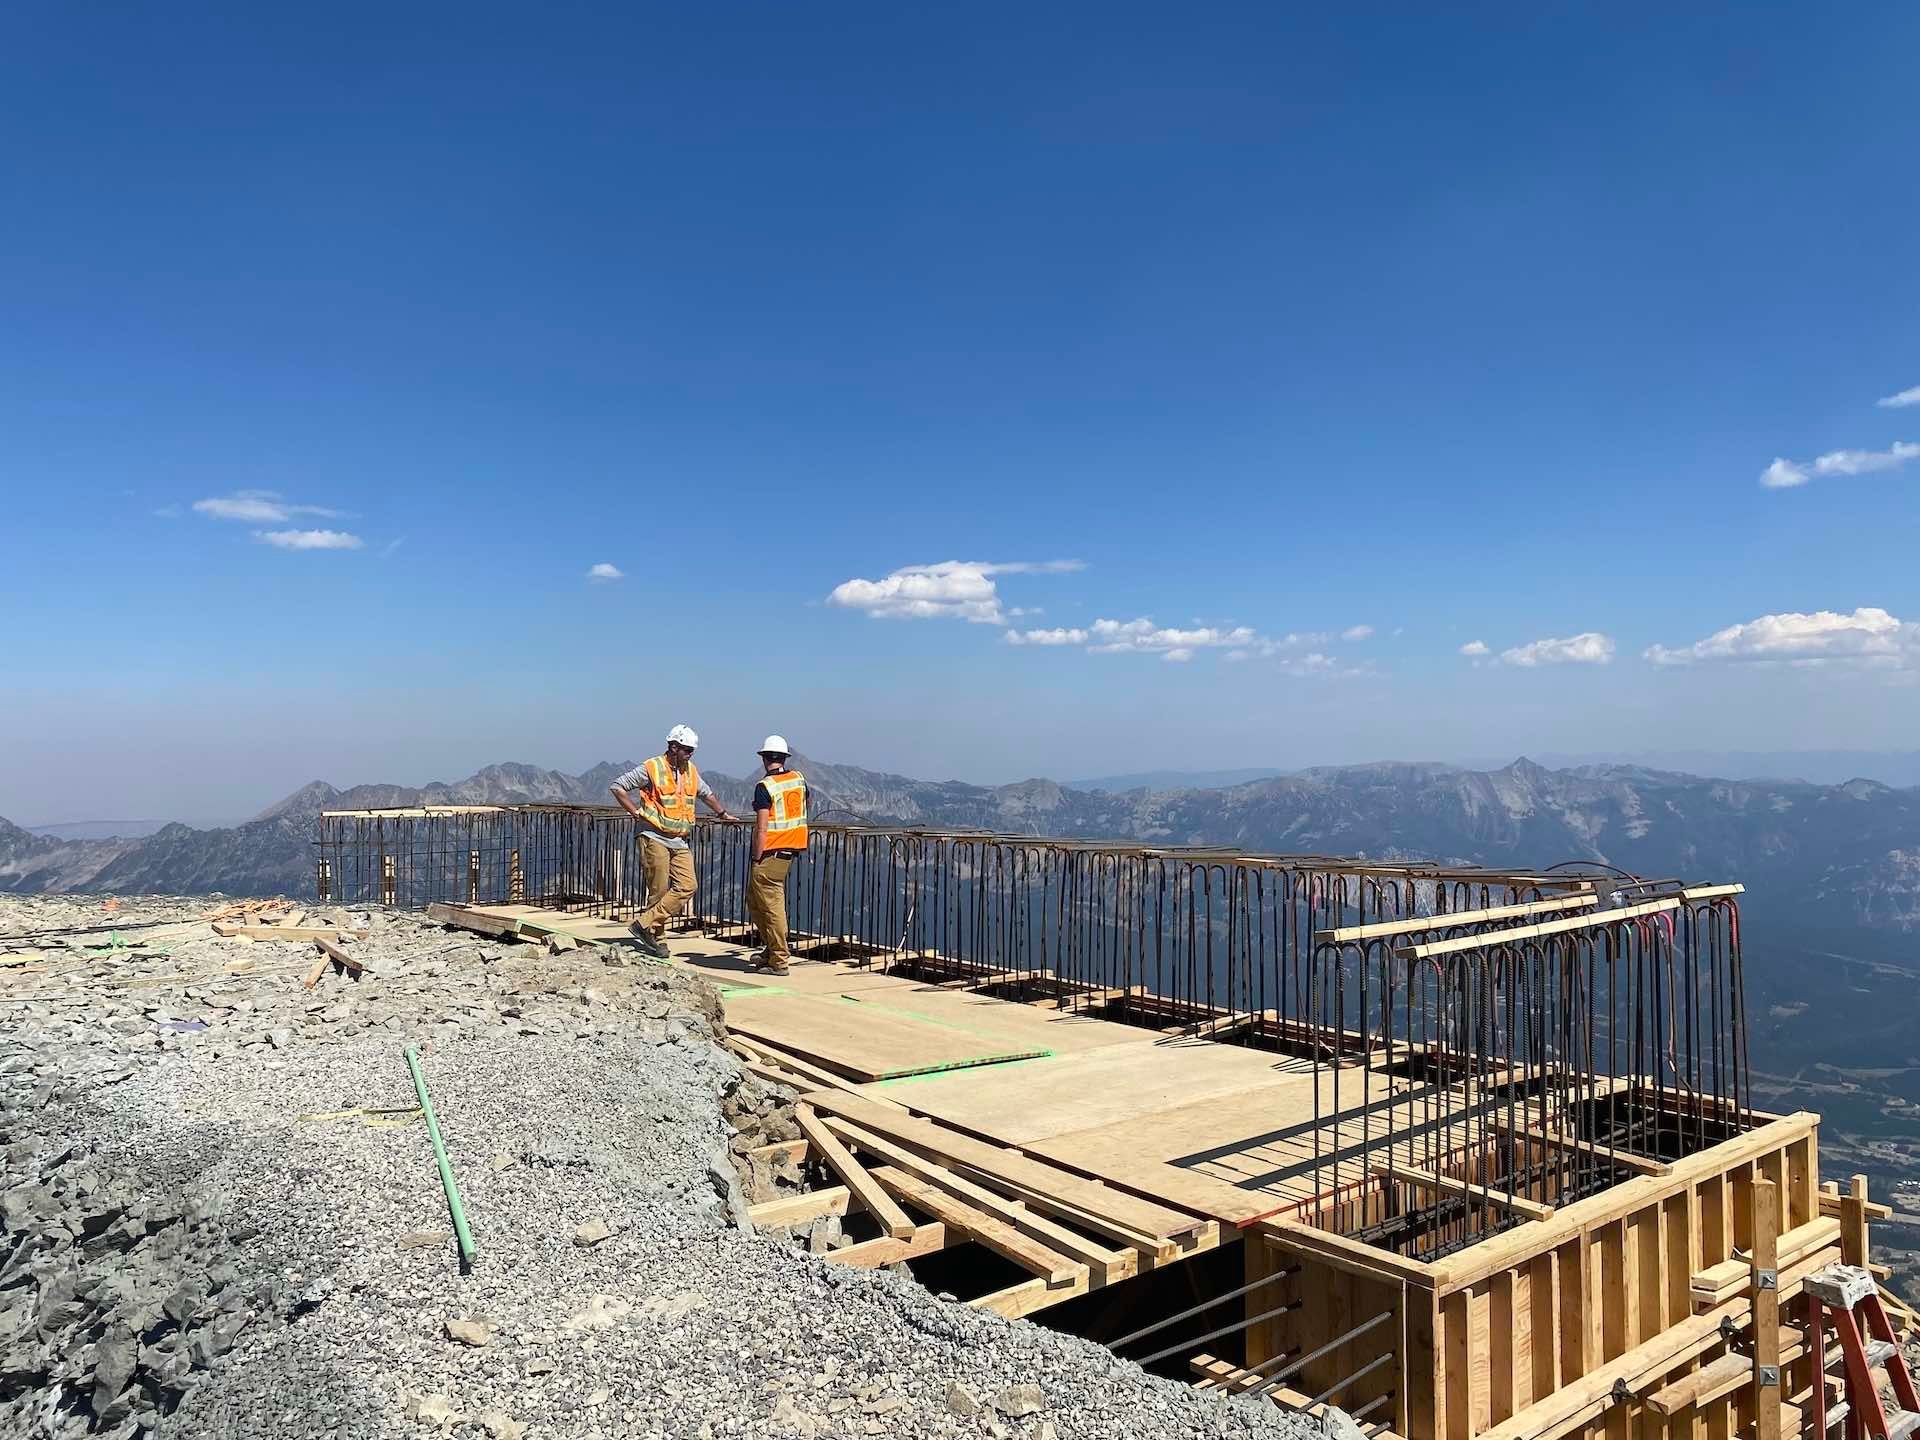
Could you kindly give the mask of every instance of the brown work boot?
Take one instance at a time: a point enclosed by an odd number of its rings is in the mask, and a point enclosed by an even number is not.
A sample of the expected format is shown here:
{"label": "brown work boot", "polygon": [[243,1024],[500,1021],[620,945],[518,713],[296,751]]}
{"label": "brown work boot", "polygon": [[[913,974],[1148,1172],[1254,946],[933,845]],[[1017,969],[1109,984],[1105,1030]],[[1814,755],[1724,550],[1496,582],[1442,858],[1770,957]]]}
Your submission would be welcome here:
{"label": "brown work boot", "polygon": [[749,957],[750,963],[755,970],[778,976],[787,976],[790,972],[789,965],[782,963],[777,965],[770,962],[766,950],[755,950]]}

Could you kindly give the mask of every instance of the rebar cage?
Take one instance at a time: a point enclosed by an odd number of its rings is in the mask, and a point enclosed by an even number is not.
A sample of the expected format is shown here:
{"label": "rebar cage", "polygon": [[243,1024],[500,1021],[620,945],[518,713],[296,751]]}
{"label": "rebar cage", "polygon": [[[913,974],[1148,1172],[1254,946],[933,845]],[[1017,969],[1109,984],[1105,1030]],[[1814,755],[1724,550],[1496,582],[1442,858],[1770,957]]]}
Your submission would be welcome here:
{"label": "rebar cage", "polygon": [[[1636,1162],[1672,1160],[1752,1126],[1737,885],[1693,887],[1578,863],[1536,872],[919,828],[816,824],[787,881],[790,922],[799,954],[861,959],[937,979],[1005,977],[1107,1017],[1280,1052],[1309,1061],[1313,1086],[1311,1194],[1302,1215],[1413,1257],[1429,1258],[1636,1173]],[[636,825],[616,807],[524,805],[334,812],[321,817],[315,880],[322,899],[392,904],[525,904],[625,919],[644,905]],[[750,826],[703,819],[691,834],[698,890],[687,923],[723,934],[745,930]]]}

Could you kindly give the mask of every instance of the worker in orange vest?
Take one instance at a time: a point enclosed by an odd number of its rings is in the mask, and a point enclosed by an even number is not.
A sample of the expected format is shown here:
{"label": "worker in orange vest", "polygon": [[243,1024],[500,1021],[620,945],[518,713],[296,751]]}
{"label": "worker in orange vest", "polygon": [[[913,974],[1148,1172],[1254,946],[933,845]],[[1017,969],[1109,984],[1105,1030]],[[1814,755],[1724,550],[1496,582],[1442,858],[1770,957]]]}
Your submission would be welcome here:
{"label": "worker in orange vest", "polygon": [[683,723],[670,729],[663,754],[649,759],[618,777],[610,788],[618,804],[637,822],[649,905],[629,927],[642,951],[661,960],[670,956],[659,937],[665,921],[679,914],[692,900],[697,886],[688,837],[694,824],[696,795],[721,819],[733,819],[710,786],[701,777],[692,759],[699,737]]}
{"label": "worker in orange vest", "polygon": [[785,885],[792,861],[808,847],[807,789],[803,776],[787,767],[791,750],[784,736],[768,735],[758,753],[764,772],[753,793],[755,822],[747,900],[750,918],[760,937],[762,948],[752,957],[756,967],[777,975],[787,974],[790,963]]}

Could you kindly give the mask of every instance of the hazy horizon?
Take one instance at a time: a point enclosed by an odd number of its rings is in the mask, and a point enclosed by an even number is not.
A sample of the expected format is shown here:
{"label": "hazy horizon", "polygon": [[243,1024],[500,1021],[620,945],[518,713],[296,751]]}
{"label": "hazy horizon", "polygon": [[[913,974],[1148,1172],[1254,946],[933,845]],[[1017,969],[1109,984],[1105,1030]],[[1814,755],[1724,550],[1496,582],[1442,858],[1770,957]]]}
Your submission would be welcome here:
{"label": "hazy horizon", "polygon": [[[1169,788],[1222,788],[1233,781],[1209,782],[1208,777],[1268,771],[1282,773],[1312,768],[1377,764],[1439,763],[1477,771],[1499,770],[1524,757],[1551,770],[1587,764],[1629,764],[1714,778],[1745,780],[1803,780],[1820,785],[1860,778],[1902,788],[1920,784],[1920,751],[1829,751],[1793,752],[1607,752],[1571,755],[1549,752],[1505,757],[1408,755],[1339,761],[1306,760],[1283,766],[1168,766],[1104,775],[1065,776],[1036,772],[994,775],[917,772],[828,756],[815,757],[822,762],[896,774],[923,781],[955,781],[987,787],[1044,779],[1075,787],[1141,775],[1169,777]],[[637,749],[630,755],[606,755],[581,766],[549,765],[527,758],[489,760],[454,773],[433,773],[411,778],[385,772],[349,778],[312,775],[227,813],[165,814],[110,818],[74,813],[31,819],[15,815],[0,799],[0,817],[33,832],[82,828],[89,833],[65,838],[99,838],[108,833],[132,837],[167,823],[184,823],[200,829],[240,824],[312,783],[326,783],[343,790],[368,783],[412,787],[458,783],[486,766],[516,763],[575,776],[607,763],[626,763],[642,757]],[[739,778],[751,773],[750,764],[718,764],[703,756],[707,768]],[[96,828],[114,824],[130,827],[110,832]]]}

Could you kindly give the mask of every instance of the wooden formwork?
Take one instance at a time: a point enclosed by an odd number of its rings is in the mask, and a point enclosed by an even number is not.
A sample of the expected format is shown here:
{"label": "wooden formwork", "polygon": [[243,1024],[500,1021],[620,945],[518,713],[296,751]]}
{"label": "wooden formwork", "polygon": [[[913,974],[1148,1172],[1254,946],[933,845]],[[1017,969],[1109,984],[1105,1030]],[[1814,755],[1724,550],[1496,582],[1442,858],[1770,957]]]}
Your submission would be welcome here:
{"label": "wooden formwork", "polygon": [[[1866,1221],[1885,1210],[1867,1203],[1863,1181],[1846,1197],[1818,1180],[1818,1116],[1805,1112],[1763,1119],[1758,1128],[1674,1162],[1640,1161],[1640,1174],[1428,1263],[1407,1259],[1324,1228],[1326,1214],[1264,1222],[1247,1239],[1248,1280],[1291,1267],[1296,1273],[1248,1298],[1249,1317],[1290,1299],[1302,1303],[1249,1328],[1246,1366],[1253,1370],[1280,1353],[1303,1357],[1379,1313],[1392,1320],[1314,1359],[1287,1381],[1292,1390],[1354,1410],[1391,1395],[1374,1413],[1407,1440],[1675,1440],[1723,1440],[1746,1431],[1761,1417],[1749,1366],[1777,1357],[1782,1384],[1769,1395],[1784,1433],[1800,1434],[1799,1405],[1815,1382],[1816,1363],[1792,1327],[1759,1336],[1749,1270],[1756,1247],[1756,1212],[1777,1249],[1779,1328],[1801,1320],[1800,1284],[1808,1273],[1834,1261],[1866,1265]],[[1371,1217],[1358,1213],[1338,1218],[1357,1225]]]}

